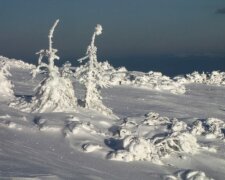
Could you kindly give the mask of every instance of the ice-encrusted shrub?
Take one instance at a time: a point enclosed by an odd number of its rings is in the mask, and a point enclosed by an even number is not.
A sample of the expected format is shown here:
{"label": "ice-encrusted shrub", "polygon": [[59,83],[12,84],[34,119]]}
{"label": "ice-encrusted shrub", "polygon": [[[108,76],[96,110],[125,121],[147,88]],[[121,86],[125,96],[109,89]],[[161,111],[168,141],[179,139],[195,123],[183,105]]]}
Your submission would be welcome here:
{"label": "ice-encrusted shrub", "polygon": [[177,172],[173,175],[166,176],[164,179],[167,180],[214,180],[214,179],[209,177],[204,173],[206,172],[195,170],[181,170]]}
{"label": "ice-encrusted shrub", "polygon": [[[98,111],[105,115],[113,115],[113,114],[112,110],[108,108],[103,104],[101,95],[100,94],[100,88],[102,87],[106,87],[108,86],[108,82],[103,80],[105,79],[103,78],[105,70],[103,65],[97,62],[97,48],[95,45],[95,39],[98,35],[102,34],[102,26],[97,24],[94,34],[93,33],[91,44],[88,46],[87,50],[86,55],[85,57],[80,59],[79,61],[81,62],[87,59],[88,59],[87,63],[81,68],[79,69],[75,75],[75,76],[80,77],[81,75],[82,79],[81,82],[85,85],[86,89],[85,98],[85,108],[97,110]],[[110,65],[106,64],[107,68]]]}
{"label": "ice-encrusted shrub", "polygon": [[69,78],[73,76],[73,71],[71,69],[71,63],[68,61],[64,63],[62,68],[61,71],[61,76],[67,78]]}
{"label": "ice-encrusted shrub", "polygon": [[165,125],[171,123],[168,117],[163,117],[159,115],[160,114],[153,112],[149,112],[151,113],[147,113],[145,116],[145,118],[143,122],[141,122],[145,125],[154,126],[161,125]]}
{"label": "ice-encrusted shrub", "polygon": [[210,73],[200,73],[196,71],[194,73],[188,74],[183,77],[182,76],[178,76],[174,78],[177,82],[183,84],[194,83],[205,84],[209,85],[224,86],[225,84],[225,72],[213,71]]}
{"label": "ice-encrusted shrub", "polygon": [[[123,82],[123,79],[126,75],[127,71],[125,67],[121,67],[117,69],[110,65],[108,61],[100,62],[97,61],[97,57],[95,62],[94,60],[94,64],[93,66],[98,73],[97,73],[96,82],[99,86],[101,88],[106,88],[113,85],[117,85],[120,84],[121,79]],[[83,84],[87,82],[88,77],[89,65],[90,65],[89,62],[88,62],[83,65],[81,65],[78,67],[76,69],[74,76]],[[88,58],[86,55],[85,57],[78,60],[80,62],[81,62],[87,58]]]}
{"label": "ice-encrusted shrub", "polygon": [[123,140],[122,144],[123,148],[122,150],[117,150],[119,151],[112,152],[108,155],[108,159],[122,161],[127,161],[125,162],[134,161],[150,161],[154,163],[161,164],[162,164],[159,157],[154,145],[150,140],[146,140],[145,138],[141,137],[130,136],[126,136]]}
{"label": "ice-encrusted shrub", "polygon": [[11,73],[9,71],[9,67],[6,62],[7,61],[1,61],[0,64],[0,94],[5,98],[10,99],[14,98],[14,94],[13,87],[14,87],[10,80],[7,78],[11,76]]}
{"label": "ice-encrusted shrub", "polygon": [[[11,106],[18,108],[23,111],[32,112],[67,112],[76,111],[77,103],[77,99],[75,98],[73,86],[71,81],[68,76],[64,73],[61,75],[57,66],[55,66],[54,61],[60,59],[56,54],[57,50],[52,47],[53,43],[52,39],[55,28],[59,21],[58,19],[50,30],[48,38],[49,38],[49,48],[46,50],[40,50],[37,54],[39,55],[38,64],[37,68],[32,71],[33,77],[35,77],[39,73],[46,73],[46,78],[40,83],[36,89],[36,92],[34,96],[31,101],[27,103],[26,100],[21,100],[17,102],[12,103]],[[46,57],[48,61],[46,64],[42,58]]]}
{"label": "ice-encrusted shrub", "polygon": [[163,74],[159,72],[155,72],[151,71],[150,72],[141,76],[136,76],[134,80],[133,79],[133,83],[139,86],[144,86],[148,87],[152,89],[159,90],[164,90],[169,91],[172,93],[177,94],[181,94],[185,93],[185,87],[181,85],[180,84],[173,81],[173,80],[166,76],[162,75]]}
{"label": "ice-encrusted shrub", "polygon": [[179,121],[179,120],[175,118],[171,120],[171,125],[170,123],[169,128],[172,132],[176,132],[187,131],[188,126],[185,122],[181,121]]}
{"label": "ice-encrusted shrub", "polygon": [[147,73],[140,72],[136,72],[120,71],[122,72],[117,72],[113,74],[112,75],[110,81],[111,84],[116,85],[120,85],[122,84],[127,85],[131,85],[136,87],[154,90],[164,91],[168,91],[175,94],[184,94],[186,90],[184,85],[181,84],[176,82],[167,76],[161,75],[163,74],[159,72],[155,72],[151,71]]}
{"label": "ice-encrusted shrub", "polygon": [[198,145],[196,137],[191,134],[187,132],[173,132],[165,136],[157,136],[153,138],[153,143],[158,151],[159,156],[161,157],[165,157],[171,154],[171,153],[178,152],[192,153],[196,153],[198,151],[199,145]]}
{"label": "ice-encrusted shrub", "polygon": [[149,140],[149,133],[141,135],[139,132],[139,126],[136,121],[128,119],[123,120],[123,122],[119,127],[118,125],[117,131],[119,136],[120,137],[116,139],[122,144],[122,148],[113,152],[109,153],[109,159],[123,161],[140,161],[144,160],[149,161],[156,163],[159,163],[161,159],[175,153],[188,153],[192,154],[197,152],[199,147],[200,147],[195,136],[191,134],[188,130],[188,126],[185,122],[179,121],[176,119],[171,120],[167,117],[161,117],[158,113],[150,112],[145,115],[145,120],[141,122],[141,125],[146,128],[149,126],[168,126],[168,131],[161,134],[153,135]]}
{"label": "ice-encrusted shrub", "polygon": [[202,135],[209,139],[215,138],[224,139],[225,124],[222,120],[214,118],[209,118],[205,120],[198,120],[196,121],[192,124],[190,132],[195,135]]}
{"label": "ice-encrusted shrub", "polygon": [[3,63],[7,65],[8,66],[10,67],[8,68],[12,68],[25,69],[34,69],[35,67],[35,65],[27,63],[21,60],[14,59],[10,59],[6,57],[2,56],[0,56],[0,61],[1,65]]}

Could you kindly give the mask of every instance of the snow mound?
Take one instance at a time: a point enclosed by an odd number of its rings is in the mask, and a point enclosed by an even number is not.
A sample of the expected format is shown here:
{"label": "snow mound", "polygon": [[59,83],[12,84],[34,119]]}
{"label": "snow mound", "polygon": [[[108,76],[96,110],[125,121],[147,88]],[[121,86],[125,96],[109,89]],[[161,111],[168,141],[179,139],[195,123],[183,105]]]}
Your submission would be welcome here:
{"label": "snow mound", "polygon": [[176,174],[171,176],[167,176],[166,175],[165,180],[214,180],[214,179],[207,176],[206,176],[205,172],[194,170],[180,170],[182,171],[177,171],[179,172],[175,173]]}
{"label": "snow mound", "polygon": [[190,74],[185,75],[184,77],[178,76],[174,78],[177,82],[182,84],[195,83],[211,85],[220,86],[224,86],[225,84],[225,72],[213,71],[210,73],[200,73],[196,71]]}
{"label": "snow mound", "polygon": [[50,122],[46,119],[40,116],[36,116],[33,121],[33,122],[37,127],[40,131],[55,132],[61,132],[62,128],[62,127],[56,124]]}
{"label": "snow mound", "polygon": [[102,149],[102,146],[101,146],[97,144],[96,144],[86,143],[88,144],[84,144],[82,147],[82,149],[83,151],[88,153],[91,152]]}
{"label": "snow mound", "polygon": [[66,121],[65,126],[63,132],[64,136],[67,137],[71,135],[72,134],[86,133],[90,134],[99,135],[105,135],[105,134],[95,127],[92,123],[88,122],[84,122],[79,120],[72,121],[68,120],[70,121]]}
{"label": "snow mound", "polygon": [[172,120],[170,126],[169,124],[169,129],[173,132],[177,132],[186,131],[188,129],[188,125],[184,122],[183,121],[179,121],[179,120],[175,118],[173,119]]}
{"label": "snow mound", "polygon": [[145,116],[145,118],[143,122],[141,122],[145,125],[151,126],[164,125],[171,123],[168,117],[161,117],[159,114],[154,112],[149,112],[151,113],[147,113]]}
{"label": "snow mound", "polygon": [[142,137],[128,136],[124,138],[122,142],[123,149],[113,152],[109,153],[107,158],[111,160],[124,161],[128,162],[133,161],[150,161],[154,163],[161,164],[162,164],[155,148],[155,147],[151,141],[144,138]]}
{"label": "snow mound", "polygon": [[209,118],[205,120],[198,120],[196,121],[192,124],[190,132],[195,135],[200,135],[204,136],[208,139],[213,139],[215,138],[224,139],[225,125],[225,124],[222,120],[214,118]]}
{"label": "snow mound", "polygon": [[8,66],[5,62],[1,62],[0,65],[0,93],[2,97],[3,95],[3,98],[12,99],[14,98],[14,92],[13,90],[14,86],[11,82],[7,77],[11,76],[11,74],[8,70],[9,68],[9,64]]}
{"label": "snow mound", "polygon": [[35,67],[35,65],[27,63],[26,63],[23,61],[22,60],[10,59],[6,57],[2,56],[0,56],[0,64],[5,63],[11,68],[26,69],[34,69]]}
{"label": "snow mound", "polygon": [[12,122],[9,120],[4,120],[0,119],[0,126],[11,128],[16,128],[16,123]]}
{"label": "snow mound", "polygon": [[39,113],[48,112],[75,112],[77,106],[72,83],[68,78],[60,77],[56,78],[47,78],[42,81],[37,88],[37,91],[35,95],[32,99],[31,102],[27,102],[26,99],[20,98],[10,103],[10,106],[25,112]]}
{"label": "snow mound", "polygon": [[197,140],[193,135],[187,132],[174,132],[170,134],[169,133],[166,137],[165,135],[160,136],[156,136],[153,138],[153,142],[157,149],[160,157],[166,157],[175,152],[181,152],[193,154],[197,152],[199,147]]}
{"label": "snow mound", "polygon": [[[138,124],[138,122],[128,118],[124,119],[121,125],[117,127],[114,127],[115,131],[114,136],[118,135],[116,140],[113,141],[116,145],[112,143],[111,147],[116,150],[110,153],[109,154],[108,158],[112,160],[125,161],[150,161],[154,163],[159,163],[161,159],[170,156],[171,154],[182,153],[194,154],[198,152],[199,147],[200,147],[195,136],[189,132],[188,126],[185,122],[174,119],[171,120],[167,117],[162,117],[157,113],[151,112],[145,115],[145,120],[139,122],[142,124]],[[167,126],[168,128],[164,129],[168,132],[155,132],[149,132],[156,129],[154,128],[149,130],[148,126],[156,127],[160,125],[161,126]],[[142,132],[140,134],[140,125],[142,125]],[[147,133],[143,132],[147,130]],[[148,125],[144,127],[143,125]]]}

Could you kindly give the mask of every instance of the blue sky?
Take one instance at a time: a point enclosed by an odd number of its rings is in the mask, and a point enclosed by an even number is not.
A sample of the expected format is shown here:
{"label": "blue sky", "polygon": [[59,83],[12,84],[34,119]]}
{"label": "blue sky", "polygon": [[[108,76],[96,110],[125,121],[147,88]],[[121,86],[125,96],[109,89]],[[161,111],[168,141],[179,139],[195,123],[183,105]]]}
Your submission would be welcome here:
{"label": "blue sky", "polygon": [[136,57],[143,57],[147,59],[154,56],[174,55],[178,57],[193,55],[204,56],[220,56],[225,54],[225,0],[0,0],[0,54],[10,57],[26,59],[35,59],[35,53],[40,49],[47,47],[47,35],[50,27],[57,18],[60,18],[60,23],[55,32],[54,44],[62,58],[68,60],[75,59],[83,55],[90,40],[94,27],[97,23],[102,24],[104,31],[101,37],[98,37],[97,44],[100,57],[106,59],[112,59]]}

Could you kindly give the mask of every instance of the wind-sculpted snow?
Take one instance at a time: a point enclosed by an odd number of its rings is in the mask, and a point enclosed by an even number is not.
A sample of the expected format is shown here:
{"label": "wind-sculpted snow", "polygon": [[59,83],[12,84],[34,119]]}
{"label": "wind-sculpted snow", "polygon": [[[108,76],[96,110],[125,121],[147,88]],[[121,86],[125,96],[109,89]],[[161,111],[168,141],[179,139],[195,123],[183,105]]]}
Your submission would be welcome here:
{"label": "wind-sculpted snow", "polygon": [[205,173],[205,172],[194,170],[182,170],[177,172],[173,175],[167,176],[163,179],[166,180],[215,180],[212,178],[208,177]]}
{"label": "wind-sculpted snow", "polygon": [[225,72],[213,71],[210,73],[200,73],[196,71],[194,73],[188,74],[183,77],[184,76],[178,76],[174,78],[174,80],[181,84],[195,83],[211,85],[220,86],[225,86]]}
{"label": "wind-sculpted snow", "polygon": [[35,65],[27,63],[21,60],[14,59],[10,59],[6,57],[2,56],[0,56],[0,63],[2,67],[2,64],[5,64],[11,68],[27,69],[34,69],[35,67]]}

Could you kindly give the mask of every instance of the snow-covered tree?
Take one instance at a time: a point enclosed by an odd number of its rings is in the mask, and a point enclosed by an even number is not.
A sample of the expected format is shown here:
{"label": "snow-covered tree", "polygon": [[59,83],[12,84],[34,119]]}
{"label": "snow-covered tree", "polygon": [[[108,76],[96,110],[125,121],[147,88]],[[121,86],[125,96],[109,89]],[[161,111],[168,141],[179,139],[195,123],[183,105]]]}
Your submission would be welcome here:
{"label": "snow-covered tree", "polygon": [[108,82],[103,80],[102,76],[105,70],[97,60],[97,48],[95,45],[95,40],[98,35],[102,34],[102,26],[98,24],[95,29],[95,31],[92,37],[91,44],[89,45],[87,49],[86,56],[78,60],[81,64],[84,60],[88,59],[87,63],[80,69],[78,74],[81,75],[82,73],[82,80],[81,82],[85,85],[86,89],[85,100],[85,107],[87,108],[96,110],[106,115],[113,115],[112,111],[103,104],[101,95],[100,94],[100,88],[102,87],[106,87],[108,86]]}
{"label": "snow-covered tree", "polygon": [[[75,97],[73,86],[71,81],[68,76],[65,76],[60,73],[59,68],[55,66],[54,61],[60,59],[56,54],[58,50],[53,48],[53,42],[52,40],[54,31],[59,21],[58,19],[50,30],[48,38],[49,38],[49,48],[45,50],[40,50],[37,54],[39,55],[38,64],[37,68],[33,72],[33,79],[39,73],[45,73],[46,77],[38,86],[36,89],[36,94],[32,99],[31,103],[27,103],[21,102],[19,106],[21,110],[32,112],[65,112],[76,111],[77,104],[77,100]],[[47,63],[44,62],[43,59],[45,56],[47,59]]]}
{"label": "snow-covered tree", "polygon": [[14,97],[13,87],[14,87],[10,80],[7,77],[11,76],[11,73],[9,71],[9,67],[5,61],[1,61],[0,74],[0,95],[4,97],[4,98],[11,99]]}

